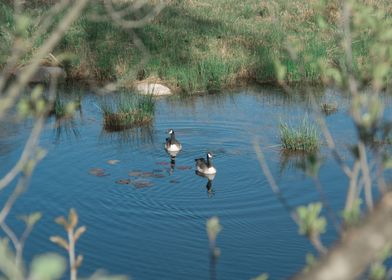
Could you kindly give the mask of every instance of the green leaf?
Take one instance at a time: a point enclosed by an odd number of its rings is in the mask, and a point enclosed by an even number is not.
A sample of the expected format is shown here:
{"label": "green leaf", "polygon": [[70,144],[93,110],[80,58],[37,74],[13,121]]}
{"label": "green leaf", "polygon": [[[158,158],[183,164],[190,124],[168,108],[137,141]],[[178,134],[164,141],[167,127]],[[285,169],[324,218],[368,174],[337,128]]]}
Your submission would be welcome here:
{"label": "green leaf", "polygon": [[324,18],[322,16],[318,16],[317,19],[318,26],[322,29],[328,28],[327,27],[328,25]]}
{"label": "green leaf", "polygon": [[17,107],[19,116],[23,118],[27,117],[30,113],[31,110],[29,102],[25,97],[18,102]]}
{"label": "green leaf", "polygon": [[351,209],[344,210],[342,213],[342,216],[346,224],[351,225],[355,225],[359,223],[361,216],[361,209],[360,207],[362,203],[362,200],[357,198],[354,202]]}
{"label": "green leaf", "polygon": [[304,269],[303,269],[305,272],[308,271],[318,262],[316,257],[312,254],[311,253],[307,253],[306,256],[306,265]]}
{"label": "green leaf", "polygon": [[19,218],[25,222],[27,226],[32,226],[42,218],[42,214],[39,212],[35,212],[29,215],[24,215]]}
{"label": "green leaf", "polygon": [[15,27],[16,31],[20,36],[27,37],[28,33],[28,28],[31,23],[32,19],[26,15],[20,15],[16,17],[16,23]]}
{"label": "green leaf", "polygon": [[60,279],[64,273],[66,268],[66,262],[64,258],[57,254],[52,253],[48,253],[34,258],[31,265],[31,274],[30,279],[37,280],[49,280]]}
{"label": "green leaf", "polygon": [[35,86],[33,90],[30,95],[31,95],[31,99],[34,101],[35,101],[39,100],[42,95],[44,89],[42,85],[39,85]]}
{"label": "green leaf", "polygon": [[337,85],[341,85],[343,81],[343,78],[341,73],[338,69],[334,68],[329,68],[325,70],[325,76],[328,78],[332,79]]}
{"label": "green leaf", "polygon": [[387,270],[385,266],[381,263],[377,262],[371,266],[370,273],[370,279],[373,280],[382,280],[386,279]]}
{"label": "green leaf", "polygon": [[322,205],[319,201],[318,203],[311,203],[307,206],[299,206],[296,211],[298,219],[299,233],[305,235],[309,236],[314,235],[318,235],[325,232],[327,223],[326,219],[323,217],[319,217],[320,213],[322,209]]}
{"label": "green leaf", "polygon": [[9,246],[8,241],[7,239],[0,239],[0,272],[6,276],[7,276],[7,279],[24,279],[22,272],[23,272],[23,269],[19,267],[16,267],[15,262],[15,257],[14,253],[10,250]]}
{"label": "green leaf", "polygon": [[374,70],[373,75],[373,76],[375,80],[381,82],[383,78],[387,75],[390,69],[390,67],[389,63],[383,63],[376,65],[376,66]]}

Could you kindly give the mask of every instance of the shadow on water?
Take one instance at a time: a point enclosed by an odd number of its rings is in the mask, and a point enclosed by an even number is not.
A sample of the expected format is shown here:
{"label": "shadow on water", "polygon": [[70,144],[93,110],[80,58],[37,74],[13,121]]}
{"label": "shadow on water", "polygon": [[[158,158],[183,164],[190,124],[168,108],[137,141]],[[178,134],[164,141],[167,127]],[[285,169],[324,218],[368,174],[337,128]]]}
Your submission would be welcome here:
{"label": "shadow on water", "polygon": [[293,171],[302,170],[302,167],[307,158],[308,154],[302,151],[289,151],[282,149],[279,154],[279,168],[280,166],[279,173],[281,177],[286,171]]}
{"label": "shadow on water", "polygon": [[[79,123],[83,122],[82,97],[83,93],[79,90],[74,90],[65,88],[67,89],[63,89],[57,93],[56,98],[49,114],[48,122],[53,122],[53,130],[56,144],[60,142],[63,136],[69,139],[73,137],[77,139],[81,136],[78,127]],[[68,112],[73,109],[72,113]]]}
{"label": "shadow on water", "polygon": [[59,119],[54,121],[53,126],[53,130],[56,144],[57,143],[59,143],[65,134],[66,138],[70,138],[75,137],[77,140],[80,136],[80,133],[78,129],[74,119],[72,118],[68,118],[70,119]]}
{"label": "shadow on water", "polygon": [[80,133],[78,127],[78,121],[83,121],[83,116],[82,107],[80,103],[78,107],[77,105],[76,112],[71,116],[59,116],[55,114],[54,113],[53,120],[53,126],[52,124],[56,144],[57,143],[59,143],[63,137],[64,136],[68,139],[72,138],[73,137],[77,139],[81,138],[80,137]]}
{"label": "shadow on water", "polygon": [[121,146],[125,145],[129,146],[136,145],[150,144],[154,144],[154,127],[149,125],[147,126],[126,129],[119,131],[108,131],[102,128],[99,138],[100,140],[107,141],[110,143],[116,143]]}

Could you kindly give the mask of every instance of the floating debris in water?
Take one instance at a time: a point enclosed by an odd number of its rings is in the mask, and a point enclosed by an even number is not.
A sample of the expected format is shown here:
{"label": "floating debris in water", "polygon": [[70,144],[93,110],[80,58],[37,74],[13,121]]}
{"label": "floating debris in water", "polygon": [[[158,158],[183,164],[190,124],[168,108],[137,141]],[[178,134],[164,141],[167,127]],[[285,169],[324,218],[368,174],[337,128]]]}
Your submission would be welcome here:
{"label": "floating debris in water", "polygon": [[105,170],[101,168],[92,168],[89,170],[89,174],[99,177],[107,176],[111,174],[105,173]]}
{"label": "floating debris in water", "polygon": [[153,172],[156,173],[162,172],[165,170],[161,169],[153,169]]}
{"label": "floating debris in water", "polygon": [[188,170],[192,169],[192,166],[188,166],[185,165],[181,166],[177,166],[176,168],[179,170]]}
{"label": "floating debris in water", "polygon": [[175,184],[180,183],[178,180],[172,179],[174,180],[170,180],[169,183],[171,183]]}
{"label": "floating debris in water", "polygon": [[128,175],[132,177],[138,177],[142,176],[143,172],[134,170],[134,171],[129,172]]}
{"label": "floating debris in water", "polygon": [[153,173],[152,177],[155,178],[163,178],[166,176],[164,174],[160,173]]}
{"label": "floating debris in water", "polygon": [[131,181],[130,179],[118,179],[120,180],[116,180],[115,183],[123,185],[128,185],[132,182]]}
{"label": "floating debris in water", "polygon": [[141,175],[141,177],[153,177],[154,175],[154,173],[152,172],[143,172]]}
{"label": "floating debris in water", "polygon": [[157,165],[161,165],[166,166],[164,165],[169,165],[169,162],[162,161],[164,162],[156,162]]}
{"label": "floating debris in water", "polygon": [[166,175],[162,174],[163,170],[159,169],[154,169],[154,171],[152,172],[146,172],[138,171],[134,170],[128,173],[129,176],[134,177],[151,178],[164,178],[165,176]]}
{"label": "floating debris in water", "polygon": [[137,181],[133,181],[132,184],[134,186],[137,188],[141,188],[150,187],[154,185],[152,182],[144,180],[135,180]]}
{"label": "floating debris in water", "polygon": [[111,165],[114,165],[120,162],[120,160],[108,160],[107,163]]}

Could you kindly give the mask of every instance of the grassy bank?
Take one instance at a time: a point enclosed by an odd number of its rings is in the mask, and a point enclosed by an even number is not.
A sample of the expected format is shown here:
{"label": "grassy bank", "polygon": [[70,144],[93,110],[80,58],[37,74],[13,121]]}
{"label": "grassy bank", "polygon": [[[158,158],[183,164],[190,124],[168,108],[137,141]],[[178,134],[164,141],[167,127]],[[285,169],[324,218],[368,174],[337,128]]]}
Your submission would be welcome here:
{"label": "grassy bank", "polygon": [[[288,82],[318,82],[322,77],[322,65],[335,65],[342,60],[342,51],[338,42],[339,34],[340,14],[337,1],[332,1],[321,7],[320,1],[283,0],[267,1],[251,0],[247,1],[221,0],[212,2],[205,0],[171,0],[160,14],[150,23],[133,31],[143,44],[148,56],[144,55],[134,42],[132,33],[117,26],[111,21],[95,21],[90,18],[92,13],[104,14],[104,9],[97,4],[92,5],[84,15],[68,32],[55,51],[54,56],[60,56],[60,53],[77,54],[69,56],[65,66],[70,77],[74,79],[92,78],[100,81],[115,80],[129,84],[136,79],[155,78],[162,80],[171,87],[185,92],[206,91],[216,91],[245,81],[268,82],[276,82],[276,62],[285,67],[287,74],[284,79]],[[368,58],[368,40],[372,37],[371,33],[361,32],[353,38],[353,53],[356,70],[365,72]],[[11,8],[6,4],[0,4],[0,14],[2,49],[7,48],[9,30],[14,28]],[[362,1],[370,7],[392,12],[392,5],[387,1]],[[33,1],[28,10],[32,17],[43,13],[48,6],[39,5],[39,1]],[[149,11],[147,7],[137,14],[128,14],[127,19],[139,18]],[[42,42],[43,38],[39,38],[36,43]],[[3,58],[0,63],[5,63]]]}

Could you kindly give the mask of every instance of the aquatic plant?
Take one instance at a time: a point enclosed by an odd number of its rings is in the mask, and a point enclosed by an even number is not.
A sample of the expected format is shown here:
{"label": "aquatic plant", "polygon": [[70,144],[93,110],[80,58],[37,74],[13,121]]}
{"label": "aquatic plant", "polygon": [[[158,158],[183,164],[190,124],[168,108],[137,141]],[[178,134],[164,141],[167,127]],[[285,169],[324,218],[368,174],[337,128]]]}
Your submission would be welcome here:
{"label": "aquatic plant", "polygon": [[319,148],[319,136],[317,128],[312,124],[305,118],[304,118],[301,124],[297,127],[293,127],[286,123],[281,123],[279,129],[280,127],[280,137],[282,145],[282,148],[287,150],[294,151],[303,151],[308,152],[313,151]]}
{"label": "aquatic plant", "polygon": [[113,97],[104,97],[100,102],[99,106],[103,114],[104,124],[104,128],[109,131],[119,131],[128,128],[142,126],[148,124],[153,120],[155,103],[152,95],[142,95],[130,93],[121,93],[117,96]]}

